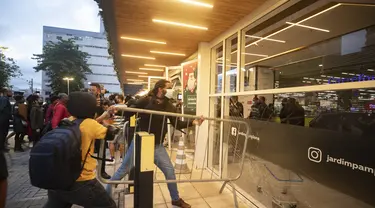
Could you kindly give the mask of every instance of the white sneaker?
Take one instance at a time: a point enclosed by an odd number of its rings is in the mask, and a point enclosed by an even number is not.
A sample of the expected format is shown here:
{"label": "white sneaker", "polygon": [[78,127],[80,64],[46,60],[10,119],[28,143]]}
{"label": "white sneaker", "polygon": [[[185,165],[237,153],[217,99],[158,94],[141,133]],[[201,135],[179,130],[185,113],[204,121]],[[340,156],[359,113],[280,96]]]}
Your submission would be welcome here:
{"label": "white sneaker", "polygon": [[112,161],[106,161],[106,165],[114,165],[115,163],[115,159],[112,159]]}
{"label": "white sneaker", "polygon": [[33,146],[33,142],[30,142],[29,144],[29,148],[32,148]]}

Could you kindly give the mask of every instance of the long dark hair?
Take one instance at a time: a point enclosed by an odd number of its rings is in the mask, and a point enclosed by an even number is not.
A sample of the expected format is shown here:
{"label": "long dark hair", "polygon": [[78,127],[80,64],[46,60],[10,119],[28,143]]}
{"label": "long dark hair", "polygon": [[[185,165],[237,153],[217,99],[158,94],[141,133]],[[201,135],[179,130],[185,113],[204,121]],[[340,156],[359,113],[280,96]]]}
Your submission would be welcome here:
{"label": "long dark hair", "polygon": [[149,93],[148,95],[151,96],[156,96],[158,93],[158,89],[161,88],[165,88],[166,84],[171,82],[169,81],[164,79],[160,79],[162,80],[157,81],[154,87]]}

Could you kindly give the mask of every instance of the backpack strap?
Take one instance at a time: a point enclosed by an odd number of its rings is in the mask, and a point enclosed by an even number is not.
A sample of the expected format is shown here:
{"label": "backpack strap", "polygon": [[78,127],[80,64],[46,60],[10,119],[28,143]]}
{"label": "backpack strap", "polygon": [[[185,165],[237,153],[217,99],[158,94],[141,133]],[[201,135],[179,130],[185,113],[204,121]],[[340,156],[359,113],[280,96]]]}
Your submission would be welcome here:
{"label": "backpack strap", "polygon": [[[90,152],[92,144],[93,144],[93,139],[90,143],[88,150],[85,155],[85,157],[82,164],[80,171],[82,172],[88,156]],[[80,125],[85,119],[75,119],[73,122],[74,124],[78,126],[79,129]]]}
{"label": "backpack strap", "polygon": [[84,159],[83,163],[81,167],[81,173],[83,171],[84,167],[85,164],[88,156],[90,152],[91,148],[92,145],[94,140],[91,140],[89,147]]}

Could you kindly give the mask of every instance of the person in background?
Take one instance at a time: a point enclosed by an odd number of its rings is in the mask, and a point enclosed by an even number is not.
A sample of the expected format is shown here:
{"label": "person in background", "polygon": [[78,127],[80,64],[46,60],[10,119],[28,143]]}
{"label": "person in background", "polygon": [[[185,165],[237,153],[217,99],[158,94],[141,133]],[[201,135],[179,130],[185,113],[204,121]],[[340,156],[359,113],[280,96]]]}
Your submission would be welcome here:
{"label": "person in background", "polygon": [[15,133],[15,144],[14,151],[24,152],[23,151],[22,144],[25,134],[26,136],[27,130],[27,107],[25,104],[25,100],[23,96],[22,95],[18,95],[14,97],[16,101],[16,102],[13,107],[13,129]]}
{"label": "person in background", "polygon": [[287,108],[287,115],[286,119],[288,124],[293,125],[301,126],[305,126],[305,112],[303,108],[300,104],[297,103],[295,98],[290,98],[288,99]]}
{"label": "person in background", "polygon": [[232,96],[230,99],[230,110],[229,115],[235,117],[243,117],[244,113],[243,111],[244,111],[242,103],[238,102],[238,96]]}
{"label": "person in background", "polygon": [[35,146],[37,142],[39,142],[41,134],[41,130],[43,129],[44,123],[44,118],[43,109],[38,95],[34,95],[30,115],[30,125],[32,130],[33,142],[33,146]]}
{"label": "person in background", "polygon": [[64,93],[61,93],[57,96],[59,97],[59,101],[56,104],[53,109],[53,114],[51,122],[52,128],[53,129],[57,127],[60,121],[66,118],[70,117],[70,115],[66,107],[66,105],[68,101],[68,95]]}
{"label": "person in background", "polygon": [[49,104],[45,114],[45,122],[46,126],[50,121],[51,123],[51,121],[53,117],[53,110],[56,105],[59,101],[59,97],[56,95],[52,95],[50,98],[50,104]]}
{"label": "person in background", "polygon": [[[109,159],[113,160],[106,163],[111,165],[115,164],[115,157],[116,145],[120,146],[119,147],[120,153],[120,159],[122,162],[122,156],[123,158],[125,148],[124,141],[124,137],[123,126],[125,122],[123,114],[123,112],[115,112],[113,119],[113,125],[117,128],[121,129],[121,130],[120,134],[116,136],[116,137],[113,141],[109,142],[109,147],[111,158]],[[116,105],[117,104],[124,104],[124,96],[122,95],[117,95],[115,98]]]}
{"label": "person in background", "polygon": [[258,96],[260,97],[256,99],[254,104],[253,104],[251,108],[251,112],[249,118],[254,119],[264,120],[268,120],[270,117],[270,111],[266,103],[266,100],[264,96]]}
{"label": "person in background", "polygon": [[0,208],[5,208],[7,195],[7,189],[8,183],[7,185],[8,171],[6,161],[4,154],[1,150],[0,153]]}
{"label": "person in background", "polygon": [[[103,107],[104,99],[104,95],[102,94],[102,90],[100,84],[96,83],[91,83],[90,86],[90,94],[92,94],[96,99],[96,112],[94,118],[95,119],[96,119],[102,115],[105,112]],[[106,173],[105,168],[106,161],[104,160],[99,160],[101,161],[97,161],[102,163],[101,176],[106,179],[110,179],[112,177]],[[99,153],[100,145],[100,141],[96,140],[95,143],[95,153]],[[108,148],[108,144],[106,143],[104,151]]]}
{"label": "person in background", "polygon": [[286,119],[288,116],[288,108],[287,103],[288,105],[288,100],[287,98],[283,98],[282,100],[282,104],[281,102],[282,107],[279,114],[280,120],[280,122],[285,124],[287,123],[287,119]]}
{"label": "person in background", "polygon": [[10,120],[12,116],[12,108],[10,103],[9,98],[12,97],[12,91],[9,90],[5,88],[4,89],[0,89],[0,152],[4,151],[8,152],[9,150],[5,145],[7,136],[9,131]]}

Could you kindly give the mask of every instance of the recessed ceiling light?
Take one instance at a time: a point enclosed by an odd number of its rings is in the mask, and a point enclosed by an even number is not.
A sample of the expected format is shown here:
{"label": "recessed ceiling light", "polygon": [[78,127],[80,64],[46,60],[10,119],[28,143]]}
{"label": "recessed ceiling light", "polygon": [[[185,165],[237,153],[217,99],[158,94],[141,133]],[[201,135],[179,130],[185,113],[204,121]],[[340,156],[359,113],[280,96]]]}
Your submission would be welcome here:
{"label": "recessed ceiling light", "polygon": [[130,83],[126,83],[128,84],[135,85],[140,85],[149,83],[147,82],[132,82]]}
{"label": "recessed ceiling light", "polygon": [[170,52],[156,51],[150,51],[151,53],[162,54],[168,55],[183,56],[187,56],[185,54]]}
{"label": "recessed ceiling light", "polygon": [[319,64],[319,67],[323,67],[323,64]]}
{"label": "recessed ceiling light", "polygon": [[155,58],[153,57],[139,56],[137,55],[123,54],[120,56],[132,58],[146,59],[155,60]]}
{"label": "recessed ceiling light", "polygon": [[148,74],[146,72],[142,72],[130,71],[125,71],[125,73],[132,74]]}
{"label": "recessed ceiling light", "polygon": [[248,37],[258,39],[262,39],[263,38],[263,40],[266,40],[275,42],[286,43],[286,41],[282,40],[273,39],[269,38],[265,38],[262,37],[250,35],[246,35],[246,37]]}
{"label": "recessed ceiling light", "polygon": [[178,26],[191,28],[204,30],[208,30],[208,28],[206,27],[199,26],[193,25],[182,23],[169,21],[156,19],[151,20],[156,23],[161,23],[173,25]]}
{"label": "recessed ceiling light", "polygon": [[367,71],[375,71],[374,69],[367,69]]}
{"label": "recessed ceiling light", "polygon": [[127,79],[127,81],[141,82],[145,81],[144,80],[138,79]]}
{"label": "recessed ceiling light", "polygon": [[206,3],[204,3],[192,0],[179,0],[182,2],[191,4],[204,7],[213,8],[213,5]]}
{"label": "recessed ceiling light", "polygon": [[145,66],[152,67],[163,67],[163,68],[167,66],[161,65],[147,64],[143,65]]}
{"label": "recessed ceiling light", "polygon": [[302,27],[315,30],[325,32],[331,32],[328,30],[315,27],[307,26],[308,25],[304,25],[297,23],[287,22],[285,23],[293,26],[295,26]]}
{"label": "recessed ceiling light", "polygon": [[145,42],[151,43],[162,44],[166,44],[166,42],[152,40],[144,39],[137,38],[127,37],[122,36],[121,39],[128,40],[136,41]]}
{"label": "recessed ceiling light", "polygon": [[148,68],[139,68],[140,70],[151,71],[158,71],[163,72],[166,71],[162,69]]}
{"label": "recessed ceiling light", "polygon": [[251,53],[242,53],[245,55],[253,56],[264,57],[268,57],[268,55],[257,54]]}

